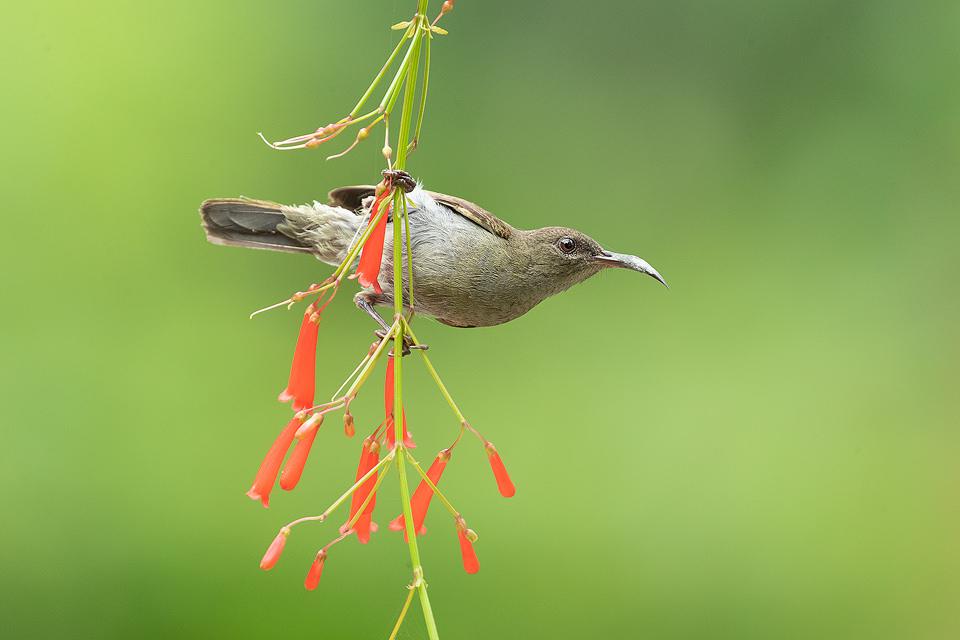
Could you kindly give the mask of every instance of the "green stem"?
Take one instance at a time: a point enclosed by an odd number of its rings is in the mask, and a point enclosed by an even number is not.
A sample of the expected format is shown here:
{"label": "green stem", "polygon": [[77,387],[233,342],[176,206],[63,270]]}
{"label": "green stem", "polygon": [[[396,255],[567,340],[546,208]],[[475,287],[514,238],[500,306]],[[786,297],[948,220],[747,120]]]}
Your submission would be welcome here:
{"label": "green stem", "polygon": [[[399,214],[401,205],[405,207],[404,194],[399,189],[394,199],[394,239],[393,250],[395,323],[399,324],[395,337],[394,378],[394,422],[396,447],[405,451],[402,400],[402,338],[411,331],[403,318],[402,247],[402,238]],[[404,169],[412,116],[421,44],[424,35],[430,33],[422,28],[426,15],[427,0],[419,0],[417,13],[411,26],[414,28],[412,41],[397,78],[404,72],[406,85],[397,146],[398,154],[395,169]],[[428,595],[414,530],[410,492],[404,461],[406,456],[401,455],[396,457],[405,527],[414,575],[412,587],[418,591],[428,635],[431,640],[440,640]]]}
{"label": "green stem", "polygon": [[[467,422],[446,388],[432,364],[430,360],[423,349],[418,349],[424,360],[427,367],[442,393],[457,416],[461,423]],[[410,336],[413,341],[414,345],[418,346],[421,344],[409,329]]]}
{"label": "green stem", "polygon": [[408,594],[404,604],[397,622],[388,640],[395,640],[410,604],[413,596],[414,591],[412,588],[408,588]]}
{"label": "green stem", "polygon": [[400,87],[404,79],[408,77],[408,69],[414,54],[419,52],[419,32],[413,38],[395,76],[387,90],[379,106],[379,111],[389,114],[399,94]]}
{"label": "green stem", "polygon": [[405,448],[404,452],[406,456],[416,469],[420,475],[422,479],[433,492],[445,505],[456,518],[460,514],[447,499],[443,495],[438,488],[422,469],[409,452]]}
{"label": "green stem", "polygon": [[[344,526],[345,530],[352,528],[356,523],[363,512],[367,508],[368,504],[374,497],[389,468],[384,467],[378,476],[377,480],[373,488],[359,507],[354,515]],[[386,462],[396,457],[392,450],[388,455],[375,466],[371,471],[364,475],[362,479],[357,481],[356,487],[358,487],[369,478],[372,472],[380,467]],[[399,456],[395,458],[399,461]]]}
{"label": "green stem", "polygon": [[[313,516],[299,519],[291,523],[287,526],[291,526],[301,521],[312,520],[318,520],[322,521],[327,517],[360,487],[365,482],[383,466],[387,464],[395,457],[393,452],[389,452],[383,459],[360,478],[329,507],[324,513],[319,516]],[[378,486],[383,474],[381,474],[381,478],[378,478],[377,486]]]}
{"label": "green stem", "polygon": [[350,247],[347,257],[341,263],[334,272],[331,277],[339,280],[345,271],[350,268],[360,252],[364,244],[376,225],[382,215],[386,215],[386,206],[381,205],[381,208],[376,218],[372,219],[363,232],[357,242]]}
{"label": "green stem", "polygon": [[[430,64],[430,44],[432,37],[428,30],[425,35],[424,50],[424,73],[419,112],[416,127],[411,145],[415,147],[418,143],[424,115],[427,94]],[[408,153],[413,150],[410,149],[406,152]]]}
{"label": "green stem", "polygon": [[381,341],[370,358],[366,366],[361,372],[353,384],[345,395],[345,397],[353,397],[358,389],[370,374],[374,365],[375,365],[392,336],[396,335],[399,330],[399,325],[395,322],[394,324]]}
{"label": "green stem", "polygon": [[351,117],[358,111],[369,97],[381,80],[399,52],[405,40],[411,34],[409,29],[400,40],[397,46],[384,65],[381,70],[350,114]]}

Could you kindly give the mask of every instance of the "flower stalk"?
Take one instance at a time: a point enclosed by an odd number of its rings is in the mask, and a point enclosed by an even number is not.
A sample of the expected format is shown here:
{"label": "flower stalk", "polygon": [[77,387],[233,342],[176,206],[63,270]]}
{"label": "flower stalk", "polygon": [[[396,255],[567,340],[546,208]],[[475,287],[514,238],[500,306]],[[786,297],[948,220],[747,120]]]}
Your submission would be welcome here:
{"label": "flower stalk", "polygon": [[[291,306],[309,296],[317,296],[304,313],[287,388],[279,395],[282,401],[293,400],[294,416],[270,448],[247,495],[268,507],[269,494],[278,478],[282,489],[291,490],[298,484],[326,413],[344,408],[344,434],[353,437],[359,420],[349,408],[386,350],[385,419],[364,441],[354,483],[323,514],[299,518],[283,528],[270,546],[260,565],[267,569],[275,565],[293,525],[308,521],[322,522],[349,499],[349,514],[337,537],[318,552],[303,582],[308,591],[317,589],[330,546],[354,534],[360,543],[367,543],[376,527],[372,520],[377,490],[395,464],[403,513],[390,524],[391,530],[403,530],[411,561],[413,573],[406,602],[390,638],[395,637],[416,591],[430,639],[439,639],[417,541],[434,494],[454,516],[465,571],[476,574],[480,566],[473,548],[476,537],[450,501],[437,488],[453,449],[468,429],[482,440],[501,493],[508,497],[516,492],[495,448],[468,424],[409,326],[413,315],[413,278],[407,198],[391,177],[404,170],[408,158],[418,146],[424,118],[431,60],[430,44],[433,34],[446,34],[435,23],[453,7],[453,0],[447,0],[432,23],[426,16],[427,0],[417,0],[417,11],[411,20],[393,26],[405,33],[353,110],[348,115],[311,133],[268,144],[275,149],[313,149],[337,137],[356,124],[361,127],[347,149],[326,159],[342,156],[368,137],[376,124],[384,123],[384,143],[381,152],[388,166],[370,209],[370,216],[342,262],[327,280],[268,308]],[[393,320],[327,404],[314,405],[317,334],[320,315],[352,268],[361,286],[382,294],[379,277],[385,249],[392,249]],[[403,400],[404,356],[409,347],[419,351],[428,370],[457,417],[461,427],[452,446],[442,450],[425,473],[410,452],[415,446],[407,429]],[[377,108],[361,114],[365,104],[386,80],[390,69],[399,61],[396,72],[387,83]],[[407,463],[420,481],[411,494]],[[398,127],[394,109],[402,93]],[[388,216],[392,217],[392,238],[387,237]],[[409,307],[409,316],[404,318],[404,300]]]}

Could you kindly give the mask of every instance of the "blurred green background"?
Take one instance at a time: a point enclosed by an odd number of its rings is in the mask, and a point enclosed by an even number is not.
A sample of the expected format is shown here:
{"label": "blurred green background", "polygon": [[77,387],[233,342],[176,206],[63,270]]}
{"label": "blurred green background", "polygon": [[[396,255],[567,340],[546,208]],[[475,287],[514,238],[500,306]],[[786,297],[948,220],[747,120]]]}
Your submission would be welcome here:
{"label": "blurred green background", "polygon": [[[662,272],[673,289],[624,271],[603,273],[503,327],[458,331],[423,319],[413,324],[466,416],[498,447],[519,489],[514,499],[501,499],[475,439],[459,446],[442,484],[479,536],[480,574],[464,574],[451,520],[434,504],[421,548],[440,632],[447,638],[960,638],[960,393],[960,220],[960,4],[945,2],[458,2],[435,45],[425,132],[409,167],[428,187],[472,199],[522,229],[560,223],[584,230],[610,249],[642,255]],[[334,547],[317,593],[301,584],[316,549],[331,539],[340,520],[296,529],[277,568],[266,574],[256,564],[280,525],[325,508],[354,477],[359,446],[328,420],[296,491],[275,491],[268,511],[242,495],[289,410],[275,401],[289,369],[300,313],[276,311],[248,321],[248,313],[326,276],[331,269],[306,257],[216,247],[205,242],[195,209],[206,197],[242,195],[302,204],[339,185],[375,181],[381,168],[378,136],[339,161],[323,162],[329,151],[276,152],[259,142],[256,130],[275,140],[312,130],[348,112],[397,41],[389,25],[409,18],[414,2],[13,2],[0,19],[2,156],[0,444],[0,632],[5,637],[386,637],[401,607],[411,563],[400,536],[384,529],[398,511],[393,479],[382,492],[375,518],[383,527],[366,548],[350,539]],[[318,396],[331,394],[367,348],[374,326],[351,305],[349,289],[325,313],[320,336]],[[424,462],[452,441],[458,424],[421,366],[410,366],[405,387],[410,422]],[[379,375],[354,407],[360,432],[380,416]],[[416,603],[400,638],[427,637]]]}

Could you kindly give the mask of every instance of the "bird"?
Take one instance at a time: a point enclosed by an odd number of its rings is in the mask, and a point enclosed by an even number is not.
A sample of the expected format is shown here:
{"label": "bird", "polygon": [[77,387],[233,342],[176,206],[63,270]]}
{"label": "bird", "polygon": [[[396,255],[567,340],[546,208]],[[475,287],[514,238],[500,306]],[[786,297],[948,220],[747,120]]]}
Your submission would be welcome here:
{"label": "bird", "polygon": [[[452,327],[468,328],[501,325],[525,314],[541,302],[608,268],[621,268],[647,274],[666,286],[666,281],[648,262],[634,255],[609,252],[589,236],[572,228],[552,226],[531,230],[519,230],[477,205],[461,198],[427,190],[404,171],[384,172],[384,176],[399,183],[406,193],[413,285],[411,296],[407,268],[403,268],[403,309],[427,316]],[[247,198],[218,198],[205,200],[199,209],[207,239],[213,244],[309,254],[330,265],[340,265],[369,223],[377,186],[360,185],[336,188],[328,193],[329,203],[293,206]],[[355,296],[354,302],[387,328],[374,307],[393,307],[393,221],[388,221],[380,273],[377,280],[383,293],[366,287]],[[404,235],[402,259],[406,266],[406,240]]]}

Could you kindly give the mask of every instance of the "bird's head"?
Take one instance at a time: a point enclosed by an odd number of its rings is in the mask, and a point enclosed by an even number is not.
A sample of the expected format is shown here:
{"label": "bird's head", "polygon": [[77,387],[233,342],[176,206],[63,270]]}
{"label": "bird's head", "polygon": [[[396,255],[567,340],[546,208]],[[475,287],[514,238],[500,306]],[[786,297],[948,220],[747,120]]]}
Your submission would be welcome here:
{"label": "bird's head", "polygon": [[583,281],[605,268],[618,267],[632,270],[649,275],[667,286],[661,275],[646,261],[634,255],[613,253],[605,250],[592,238],[576,230],[563,227],[547,227],[529,232],[527,237],[528,249],[531,262],[528,268],[537,273],[540,278],[555,282],[558,288],[554,293],[564,290],[575,284]]}

